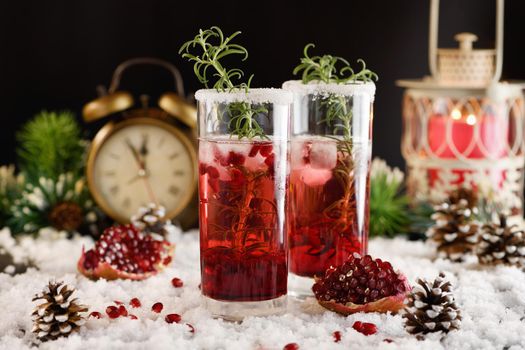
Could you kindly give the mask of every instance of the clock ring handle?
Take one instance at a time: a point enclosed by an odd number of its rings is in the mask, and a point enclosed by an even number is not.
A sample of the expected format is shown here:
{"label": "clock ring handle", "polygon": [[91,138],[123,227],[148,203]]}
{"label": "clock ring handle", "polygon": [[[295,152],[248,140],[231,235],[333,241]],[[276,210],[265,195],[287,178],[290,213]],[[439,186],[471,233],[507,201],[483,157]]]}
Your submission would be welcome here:
{"label": "clock ring handle", "polygon": [[118,89],[123,74],[125,70],[132,66],[139,65],[154,65],[163,67],[172,73],[174,78],[175,88],[178,95],[185,98],[184,92],[184,88],[182,76],[180,72],[176,66],[169,62],[161,59],[150,57],[140,57],[136,58],[130,59],[118,65],[114,72],[108,92],[113,93]]}

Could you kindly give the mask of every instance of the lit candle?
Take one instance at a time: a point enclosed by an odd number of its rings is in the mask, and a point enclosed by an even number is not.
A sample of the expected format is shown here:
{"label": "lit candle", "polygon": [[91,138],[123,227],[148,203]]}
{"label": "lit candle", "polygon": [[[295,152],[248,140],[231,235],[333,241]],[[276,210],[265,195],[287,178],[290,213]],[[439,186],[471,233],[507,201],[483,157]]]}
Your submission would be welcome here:
{"label": "lit candle", "polygon": [[[465,115],[458,109],[453,109],[449,116],[441,114],[434,114],[429,118],[428,127],[428,143],[431,154],[435,157],[446,159],[455,159],[459,161],[478,160],[486,159],[487,161],[499,159],[506,156],[508,151],[508,121],[491,114],[476,115],[471,113]],[[466,175],[475,172],[471,169],[456,168],[451,170],[456,177],[455,185],[461,185],[465,180]],[[489,173],[487,174],[498,187],[504,177],[504,171],[491,168]],[[433,185],[439,174],[439,169],[430,170],[430,185]]]}

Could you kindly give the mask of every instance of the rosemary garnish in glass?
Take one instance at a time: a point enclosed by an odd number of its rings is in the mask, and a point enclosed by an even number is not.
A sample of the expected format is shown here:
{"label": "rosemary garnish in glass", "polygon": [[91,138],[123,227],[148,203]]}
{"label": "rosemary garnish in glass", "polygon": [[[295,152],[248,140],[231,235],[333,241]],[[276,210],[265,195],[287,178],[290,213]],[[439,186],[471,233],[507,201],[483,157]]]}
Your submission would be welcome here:
{"label": "rosemary garnish in glass", "polygon": [[[336,140],[338,153],[337,164],[334,170],[334,175],[345,190],[344,196],[325,209],[324,214],[335,220],[334,229],[344,232],[352,222],[350,215],[351,198],[353,194],[353,189],[351,176],[354,166],[352,150],[353,146],[352,131],[351,127],[352,115],[351,105],[346,96],[333,93],[327,93],[318,95],[319,105],[324,116],[317,124],[323,124],[332,129],[333,136],[327,135],[326,137]],[[308,84],[312,82],[343,84],[359,84],[373,81],[378,79],[377,74],[367,68],[365,63],[361,58],[357,61],[362,66],[360,71],[354,71],[349,62],[343,58],[331,55],[315,56],[309,56],[308,50],[316,46],[310,43],[306,45],[303,51],[304,57],[301,58],[300,63],[293,71],[293,75],[301,74],[303,84]]]}
{"label": "rosemary garnish in glass", "polygon": [[[224,58],[234,55],[241,55],[244,62],[248,57],[248,51],[241,45],[232,43],[233,39],[242,32],[238,31],[227,37],[223,33],[219,27],[214,26],[206,30],[202,30],[191,40],[183,44],[179,50],[183,57],[194,63],[194,72],[200,82],[207,88],[213,88],[220,92],[238,92],[243,90],[248,94],[253,75],[249,77],[247,82],[233,82],[239,80],[244,76],[244,72],[238,68],[229,69],[223,66],[222,62]],[[259,114],[268,114],[268,109],[262,106],[254,108],[250,102],[234,102],[227,105],[225,112],[228,116],[228,128],[231,136],[236,135],[239,139],[259,137],[267,139],[265,132],[255,118]],[[192,54],[192,49],[201,50],[199,54]]]}

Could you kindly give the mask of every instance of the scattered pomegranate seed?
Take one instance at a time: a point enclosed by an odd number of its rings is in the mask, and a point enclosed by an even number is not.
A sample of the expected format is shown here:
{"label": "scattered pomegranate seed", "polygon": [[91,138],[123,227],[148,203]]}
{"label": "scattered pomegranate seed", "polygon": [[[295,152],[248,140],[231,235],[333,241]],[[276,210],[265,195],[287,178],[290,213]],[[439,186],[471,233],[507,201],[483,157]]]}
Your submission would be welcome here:
{"label": "scattered pomegranate seed", "polygon": [[120,305],[118,308],[119,315],[122,316],[128,316],[128,312],[124,305]]}
{"label": "scattered pomegranate seed", "polygon": [[285,345],[283,349],[284,350],[297,350],[299,349],[299,345],[296,343],[290,343],[286,345]]}
{"label": "scattered pomegranate seed", "polygon": [[93,317],[99,319],[103,318],[102,317],[102,314],[100,312],[94,311],[95,312],[91,312],[89,316],[89,317]]}
{"label": "scattered pomegranate seed", "polygon": [[114,303],[117,305],[123,305],[124,303],[120,301],[116,300],[114,300]]}
{"label": "scattered pomegranate seed", "polygon": [[139,318],[137,316],[133,314],[129,314],[129,316],[127,316],[131,319],[136,320]]}
{"label": "scattered pomegranate seed", "polygon": [[133,308],[137,308],[141,307],[141,303],[139,299],[138,298],[134,298],[130,300],[130,304]]}
{"label": "scattered pomegranate seed", "polygon": [[172,262],[172,258],[173,257],[169,256],[167,257],[163,260],[163,264],[166,266],[167,266]]}
{"label": "scattered pomegranate seed", "polygon": [[183,281],[180,279],[176,277],[174,278],[173,278],[171,282],[172,284],[175,288],[179,288],[183,286]]}
{"label": "scattered pomegranate seed", "polygon": [[113,319],[118,318],[120,315],[120,313],[117,307],[115,306],[109,306],[106,308],[106,312],[109,317]]}
{"label": "scattered pomegranate seed", "polygon": [[367,336],[370,335],[377,333],[377,328],[376,324],[357,321],[351,326],[357,331]]}
{"label": "scattered pomegranate seed", "polygon": [[153,304],[152,308],[151,308],[153,312],[158,313],[160,313],[161,312],[163,308],[163,304],[159,302],[158,302],[154,304]]}
{"label": "scattered pomegranate seed", "polygon": [[187,325],[189,329],[189,332],[193,334],[194,332],[195,334],[195,330],[194,326],[188,323],[186,323],[186,327]]}
{"label": "scattered pomegranate seed", "polygon": [[336,342],[336,343],[341,341],[341,338],[342,336],[340,331],[335,331],[334,333],[333,331],[334,342]]}
{"label": "scattered pomegranate seed", "polygon": [[392,339],[386,338],[382,341],[387,343],[391,343],[394,341]]}
{"label": "scattered pomegranate seed", "polygon": [[171,324],[172,323],[179,323],[181,320],[181,316],[178,314],[168,314],[167,316],[166,314],[165,320],[166,322]]}

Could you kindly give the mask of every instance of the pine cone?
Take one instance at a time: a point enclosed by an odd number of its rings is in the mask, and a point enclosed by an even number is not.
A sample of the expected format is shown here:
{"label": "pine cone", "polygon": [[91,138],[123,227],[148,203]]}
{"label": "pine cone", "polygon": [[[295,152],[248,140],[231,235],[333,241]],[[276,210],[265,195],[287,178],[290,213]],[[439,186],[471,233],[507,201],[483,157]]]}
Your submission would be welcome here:
{"label": "pine cone", "polygon": [[32,332],[36,334],[37,338],[43,341],[54,340],[62,336],[67,336],[72,332],[77,330],[85,321],[81,313],[89,311],[86,306],[78,304],[76,298],[70,298],[74,292],[74,289],[69,287],[62,282],[55,283],[50,281],[47,287],[41,294],[36,294],[32,301],[43,300],[43,302],[36,306],[32,315],[34,323]]}
{"label": "pine cone", "polygon": [[139,208],[137,215],[133,216],[131,219],[132,224],[139,229],[147,233],[152,234],[157,234],[165,238],[168,233],[171,227],[173,227],[170,220],[166,220],[165,215],[166,215],[165,208],[162,206],[157,205],[151,202],[148,206]]}
{"label": "pine cone", "polygon": [[75,202],[61,202],[56,204],[51,210],[48,217],[50,222],[52,226],[58,230],[72,231],[76,231],[80,226],[84,220],[82,208]]}
{"label": "pine cone", "polygon": [[450,282],[444,280],[445,275],[441,272],[434,282],[430,282],[426,280],[418,279],[417,284],[412,290],[407,299],[407,306],[403,315],[405,322],[405,328],[409,333],[416,334],[425,334],[431,332],[435,332],[442,331],[446,333],[452,330],[459,329],[461,321],[461,316],[452,294]]}
{"label": "pine cone", "polygon": [[508,225],[505,215],[500,215],[500,224],[485,224],[482,228],[476,252],[480,263],[485,264],[501,264],[518,266],[520,268],[525,266],[525,233],[524,228],[517,225]]}
{"label": "pine cone", "polygon": [[463,189],[459,189],[451,194],[446,202],[434,207],[434,214],[430,217],[436,222],[427,232],[427,236],[437,244],[437,248],[439,255],[454,261],[462,261],[465,254],[473,253],[478,239],[479,225],[474,216],[478,211],[476,204],[476,195],[471,191]]}

